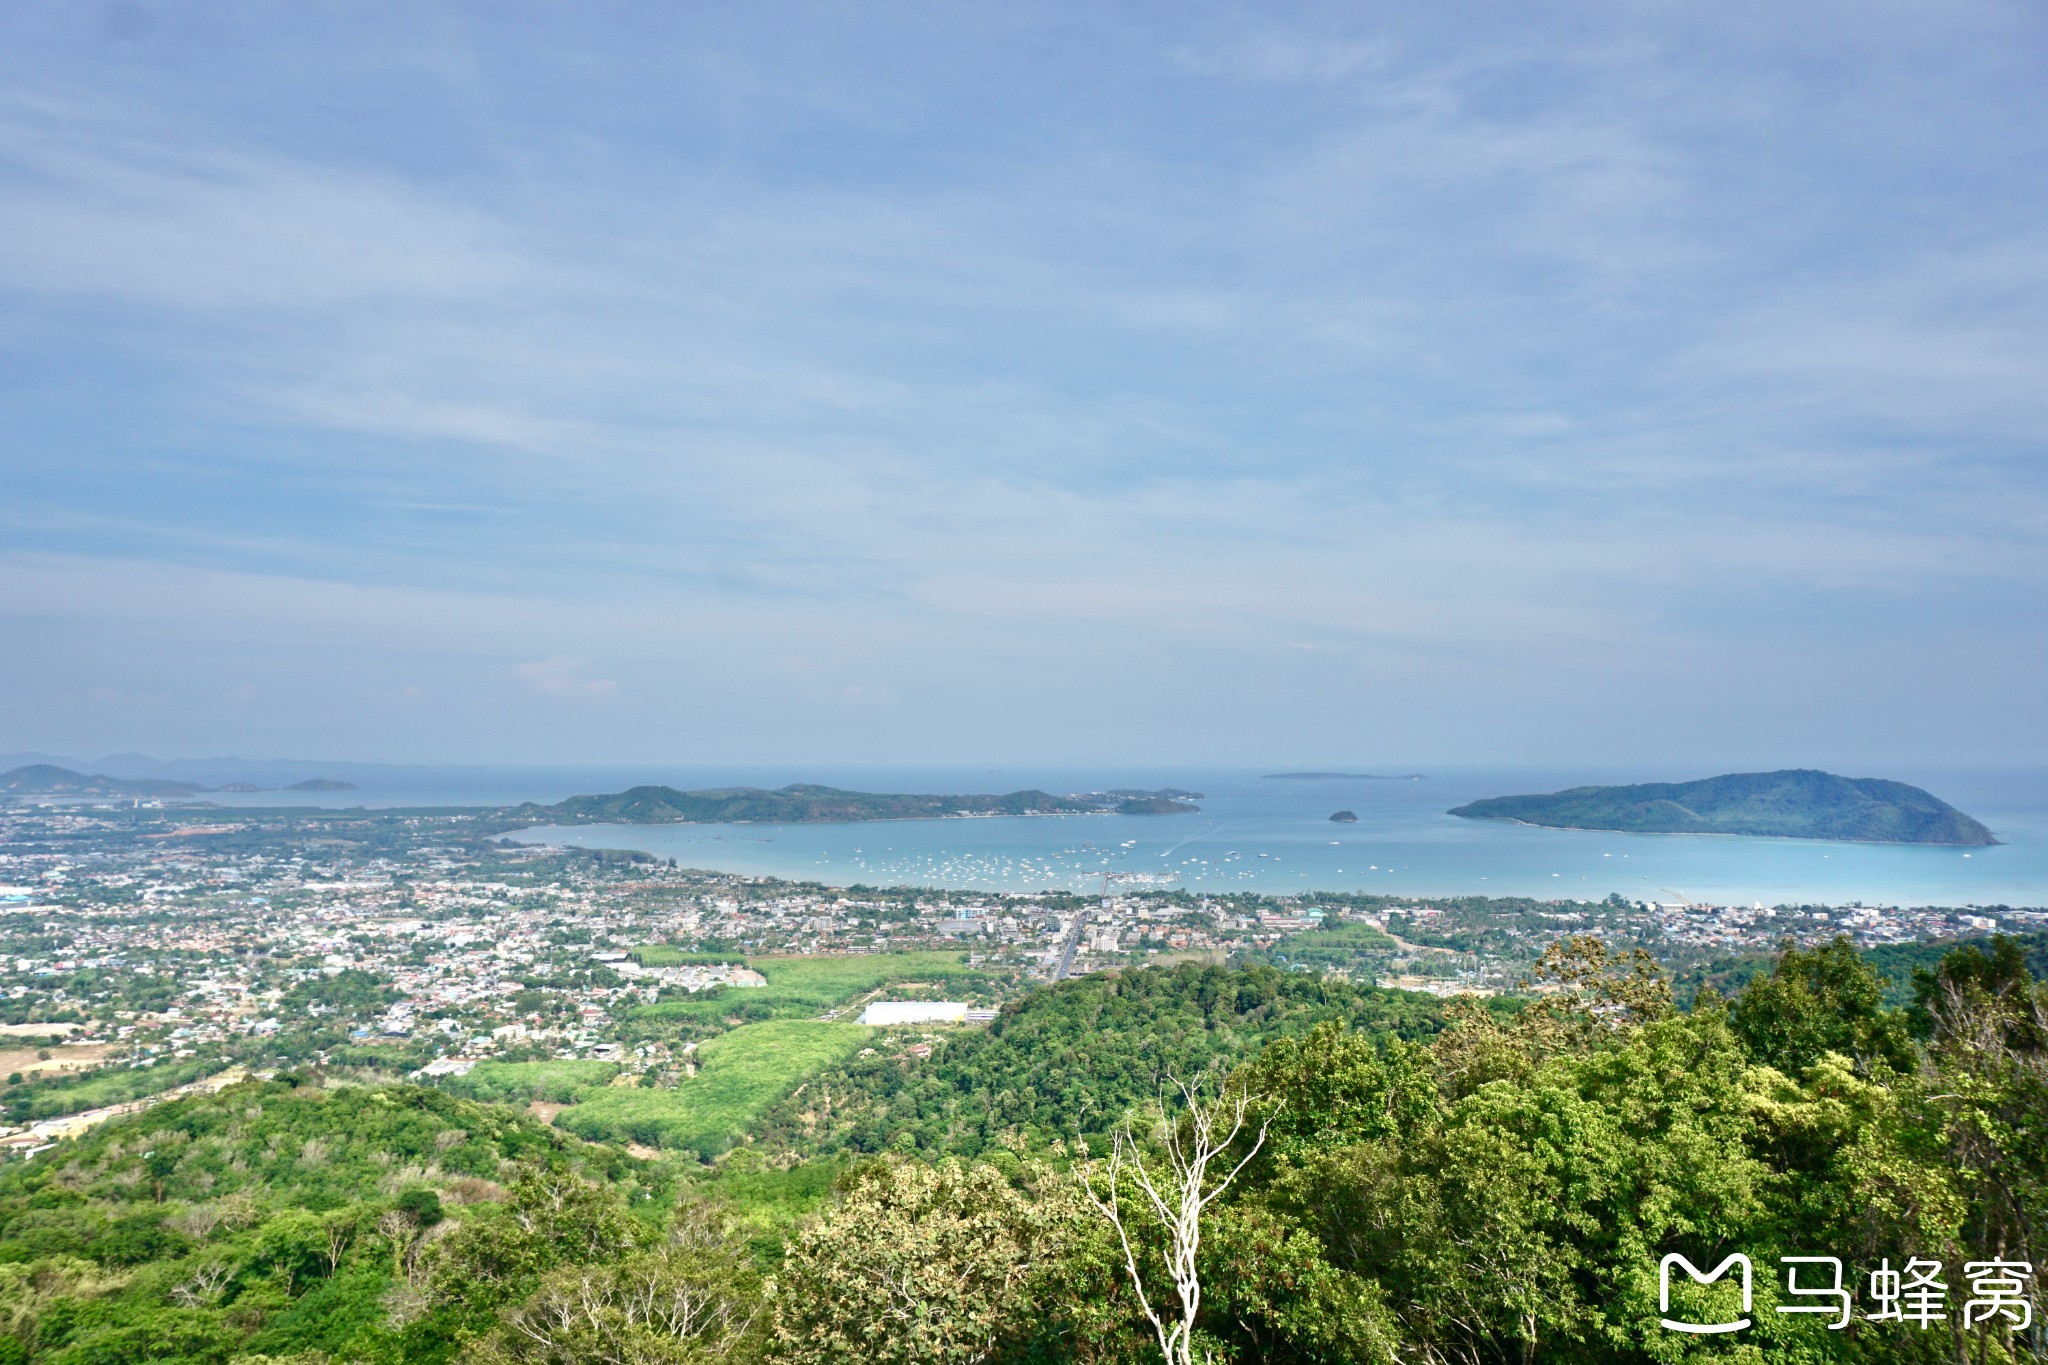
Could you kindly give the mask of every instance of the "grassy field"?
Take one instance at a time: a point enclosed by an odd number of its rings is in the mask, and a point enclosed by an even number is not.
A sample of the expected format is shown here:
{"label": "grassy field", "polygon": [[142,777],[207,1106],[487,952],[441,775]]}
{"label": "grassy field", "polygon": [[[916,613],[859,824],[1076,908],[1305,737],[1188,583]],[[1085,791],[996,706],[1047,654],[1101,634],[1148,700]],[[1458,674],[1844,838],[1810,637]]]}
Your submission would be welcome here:
{"label": "grassy field", "polygon": [[641,1007],[635,1015],[645,1018],[717,1018],[739,1010],[749,1017],[808,1018],[867,991],[895,982],[978,980],[983,974],[966,966],[963,954],[942,950],[853,956],[777,956],[750,958],[747,964],[767,977],[768,986],[728,991],[714,997],[672,1001]]}
{"label": "grassy field", "polygon": [[584,1059],[560,1059],[519,1063],[482,1061],[464,1075],[447,1077],[441,1086],[453,1093],[481,1101],[517,1103],[535,1099],[557,1103],[570,1103],[584,1090],[608,1085],[621,1069],[617,1063]]}
{"label": "grassy field", "polygon": [[650,968],[691,964],[713,965],[741,961],[740,956],[732,954],[695,953],[660,944],[636,946],[628,951],[641,966]]}
{"label": "grassy field", "polygon": [[749,963],[769,980],[768,990],[778,1001],[820,1010],[839,1004],[864,991],[895,982],[969,979],[983,975],[965,965],[964,955],[956,952],[929,951],[859,956],[805,956],[756,958]]}
{"label": "grassy field", "polygon": [[639,1142],[654,1147],[692,1150],[707,1158],[724,1151],[761,1111],[819,1070],[848,1059],[874,1032],[860,1025],[788,1020],[745,1025],[706,1043],[698,1050],[699,1072],[673,1089],[605,1088],[581,1091],[578,1103],[556,1116],[556,1126],[586,1139]]}

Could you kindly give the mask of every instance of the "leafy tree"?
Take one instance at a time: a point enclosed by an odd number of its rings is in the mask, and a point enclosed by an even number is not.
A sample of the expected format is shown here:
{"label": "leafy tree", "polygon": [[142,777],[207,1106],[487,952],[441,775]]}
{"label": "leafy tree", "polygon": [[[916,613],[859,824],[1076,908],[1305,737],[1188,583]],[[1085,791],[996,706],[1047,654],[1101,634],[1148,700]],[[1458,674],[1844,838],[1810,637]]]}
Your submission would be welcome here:
{"label": "leafy tree", "polygon": [[1082,1211],[1071,1182],[1043,1172],[1038,1194],[1012,1186],[993,1166],[946,1160],[931,1165],[890,1157],[854,1170],[830,1210],[797,1230],[773,1287],[774,1331],[777,1358],[798,1365],[861,1360],[880,1365],[966,1365],[994,1359],[1007,1336],[1035,1312],[1030,1290],[1034,1277],[1056,1261]]}
{"label": "leafy tree", "polygon": [[504,1325],[471,1346],[462,1357],[466,1365],[583,1365],[597,1361],[634,1365],[695,1365],[699,1362],[757,1360],[762,1343],[759,1276],[730,1248],[714,1250],[672,1244],[629,1253],[604,1263],[566,1267],[548,1273],[529,1297],[506,1315]]}
{"label": "leafy tree", "polygon": [[1903,1019],[1883,1007],[1884,983],[1844,935],[1809,951],[1787,944],[1770,975],[1752,978],[1733,1004],[1730,1023],[1752,1057],[1795,1076],[1831,1051],[1850,1057],[1863,1070],[1880,1064],[1895,1071],[1911,1070],[1915,1060]]}
{"label": "leafy tree", "polygon": [[495,1308],[524,1298],[545,1273],[562,1265],[595,1264],[646,1243],[651,1231],[634,1218],[616,1197],[560,1167],[528,1166],[514,1180],[509,1201],[467,1220],[441,1244],[433,1272],[434,1296],[445,1304],[460,1304],[468,1311]]}
{"label": "leafy tree", "polygon": [[[1932,1031],[1927,1052],[1933,1075],[1918,1096],[1917,1131],[1928,1135],[1932,1156],[1968,1203],[1950,1245],[1973,1253],[1972,1259],[2017,1259],[2038,1265],[2048,1254],[2048,985],[2030,977],[2019,945],[2001,935],[1984,951],[1972,945],[1949,953],[1932,973],[1916,974],[1916,1010]],[[1982,1334],[1977,1347],[1980,1356],[1988,1344]]]}
{"label": "leafy tree", "polygon": [[445,1216],[438,1194],[430,1188],[416,1187],[402,1193],[393,1205],[394,1209],[410,1218],[416,1226],[422,1229],[431,1228],[442,1222]]}

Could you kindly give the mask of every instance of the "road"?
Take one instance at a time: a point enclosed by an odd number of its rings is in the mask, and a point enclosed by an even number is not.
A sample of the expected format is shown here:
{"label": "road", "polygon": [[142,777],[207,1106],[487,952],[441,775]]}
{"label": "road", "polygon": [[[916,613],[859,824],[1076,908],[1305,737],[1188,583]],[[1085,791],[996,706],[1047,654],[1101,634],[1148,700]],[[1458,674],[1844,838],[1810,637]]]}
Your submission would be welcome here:
{"label": "road", "polygon": [[1056,983],[1065,979],[1070,970],[1089,917],[1089,911],[1083,910],[1077,913],[1075,920],[1063,944],[1060,958],[1051,979]]}

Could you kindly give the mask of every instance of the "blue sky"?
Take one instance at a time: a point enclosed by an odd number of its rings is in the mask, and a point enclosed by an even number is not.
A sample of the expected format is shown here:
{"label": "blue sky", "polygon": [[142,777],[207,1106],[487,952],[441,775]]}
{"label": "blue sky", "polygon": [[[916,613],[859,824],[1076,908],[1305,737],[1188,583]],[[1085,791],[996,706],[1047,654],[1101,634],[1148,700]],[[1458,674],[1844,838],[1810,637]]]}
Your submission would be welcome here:
{"label": "blue sky", "polygon": [[1173,5],[351,4],[0,6],[0,748],[485,761],[1620,761],[1718,765],[2048,758],[2048,554],[2048,11],[2027,3]]}

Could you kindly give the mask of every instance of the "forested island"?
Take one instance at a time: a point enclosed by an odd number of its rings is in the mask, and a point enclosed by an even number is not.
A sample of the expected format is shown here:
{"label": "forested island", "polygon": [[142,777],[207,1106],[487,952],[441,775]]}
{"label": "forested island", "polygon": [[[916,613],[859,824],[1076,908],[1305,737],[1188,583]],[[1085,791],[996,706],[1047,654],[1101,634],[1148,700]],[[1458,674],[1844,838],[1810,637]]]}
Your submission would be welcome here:
{"label": "forested island", "polygon": [[1731,774],[1692,782],[1580,787],[1545,795],[1506,796],[1472,802],[1447,812],[1463,818],[1504,819],[1546,827],[1637,833],[1692,833],[1955,846],[1986,846],[2000,842],[1984,825],[1921,788],[1885,779],[1846,778],[1813,769]]}
{"label": "forested island", "polygon": [[643,785],[615,794],[574,796],[554,805],[529,804],[516,809],[519,816],[559,823],[814,823],[937,818],[1103,813],[1140,814],[1192,813],[1200,809],[1179,798],[1187,794],[1174,789],[1158,792],[1122,791],[1059,797],[1036,789],[1003,794],[945,795],[867,793],[811,784],[794,784],[773,790],[745,787],[684,791],[661,785]]}
{"label": "forested island", "polygon": [[1174,798],[1161,796],[1133,796],[1121,798],[1112,808],[1113,813],[1131,815],[1153,815],[1198,813],[1200,808],[1185,801]]}

